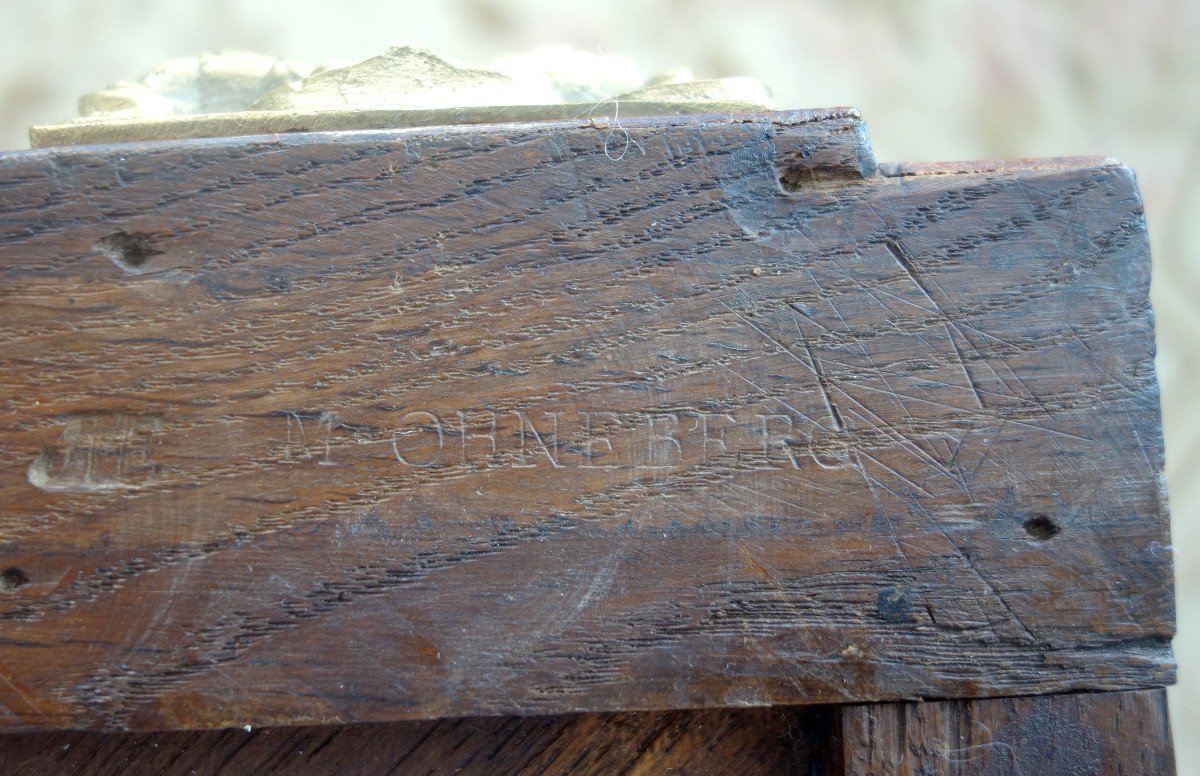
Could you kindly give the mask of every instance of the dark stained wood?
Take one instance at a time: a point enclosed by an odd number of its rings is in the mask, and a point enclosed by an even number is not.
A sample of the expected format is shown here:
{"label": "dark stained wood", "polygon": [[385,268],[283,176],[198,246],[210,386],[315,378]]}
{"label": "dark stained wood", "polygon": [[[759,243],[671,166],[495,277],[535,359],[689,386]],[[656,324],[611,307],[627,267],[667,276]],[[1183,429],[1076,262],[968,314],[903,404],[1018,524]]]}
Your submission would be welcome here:
{"label": "dark stained wood", "polygon": [[107,734],[69,731],[0,735],[0,769],[6,774],[119,774],[123,776],[189,774],[479,774],[740,774],[803,774],[807,776],[1164,776],[1175,773],[1164,690],[1092,693],[962,701],[575,715],[544,717],[486,717],[432,721],[214,731]]}
{"label": "dark stained wood", "polygon": [[841,775],[832,734],[837,712],[830,707],[778,708],[538,717],[499,717],[399,723],[368,723],[339,727],[314,727],[188,732],[106,734],[90,732],[29,733],[0,736],[0,768],[7,776],[30,775],[199,776],[267,774],[351,774],[355,776],[443,774],[493,776],[512,774],[679,774],[723,776],[768,774]]}
{"label": "dark stained wood", "polygon": [[862,123],[851,111],[629,120],[621,127],[563,123],[288,136],[32,151],[0,156],[0,727],[154,729],[998,695],[1149,687],[1172,681],[1173,609],[1144,218],[1131,172],[1106,160],[877,171]]}
{"label": "dark stained wood", "polygon": [[846,773],[864,776],[1034,776],[1045,773],[1057,776],[1169,776],[1176,773],[1164,689],[1116,693],[1086,693],[999,699],[844,706],[841,713]]}

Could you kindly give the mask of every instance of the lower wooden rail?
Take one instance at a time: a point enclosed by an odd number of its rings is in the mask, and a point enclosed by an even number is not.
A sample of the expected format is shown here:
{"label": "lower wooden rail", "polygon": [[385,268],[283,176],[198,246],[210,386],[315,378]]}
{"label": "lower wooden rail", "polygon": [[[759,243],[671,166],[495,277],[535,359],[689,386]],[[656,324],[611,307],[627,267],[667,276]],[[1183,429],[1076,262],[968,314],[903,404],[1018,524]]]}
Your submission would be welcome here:
{"label": "lower wooden rail", "polygon": [[110,734],[74,731],[9,735],[0,739],[0,772],[7,774],[239,774],[488,774],[799,774],[887,776],[1012,776],[1118,774],[1149,776],[1175,773],[1164,689],[1125,692],[1068,694],[983,700],[519,717],[477,717],[430,721],[329,726]]}

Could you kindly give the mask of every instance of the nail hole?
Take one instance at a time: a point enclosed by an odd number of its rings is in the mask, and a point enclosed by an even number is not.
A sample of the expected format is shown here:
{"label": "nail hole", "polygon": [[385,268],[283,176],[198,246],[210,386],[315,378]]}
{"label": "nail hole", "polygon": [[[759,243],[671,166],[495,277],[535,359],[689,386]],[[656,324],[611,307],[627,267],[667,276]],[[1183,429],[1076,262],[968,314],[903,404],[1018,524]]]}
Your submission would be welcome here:
{"label": "nail hole", "polygon": [[97,243],[97,248],[121,268],[128,270],[136,270],[142,267],[154,256],[164,253],[152,247],[150,243],[150,234],[118,232],[101,238]]}
{"label": "nail hole", "polygon": [[1026,519],[1023,525],[1026,532],[1033,538],[1040,541],[1045,541],[1050,539],[1059,534],[1061,530],[1060,526],[1048,516],[1044,514],[1037,514]]}
{"label": "nail hole", "polygon": [[28,575],[20,569],[13,567],[9,567],[0,573],[0,591],[7,592],[12,592],[30,582]]}

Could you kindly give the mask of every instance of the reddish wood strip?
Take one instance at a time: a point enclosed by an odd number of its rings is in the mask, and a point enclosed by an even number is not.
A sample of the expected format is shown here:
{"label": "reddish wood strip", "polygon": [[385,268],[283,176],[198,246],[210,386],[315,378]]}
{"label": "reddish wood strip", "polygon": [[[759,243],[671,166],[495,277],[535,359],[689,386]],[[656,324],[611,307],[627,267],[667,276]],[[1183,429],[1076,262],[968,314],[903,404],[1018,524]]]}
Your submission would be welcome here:
{"label": "reddish wood strip", "polygon": [[1173,614],[1144,219],[1130,171],[1104,162],[930,176],[878,177],[861,122],[849,113],[627,121],[634,147],[618,161],[603,152],[610,128],[555,124],[311,135],[35,151],[0,155],[0,724],[17,727],[165,728],[987,695],[1151,686],[1171,682]]}

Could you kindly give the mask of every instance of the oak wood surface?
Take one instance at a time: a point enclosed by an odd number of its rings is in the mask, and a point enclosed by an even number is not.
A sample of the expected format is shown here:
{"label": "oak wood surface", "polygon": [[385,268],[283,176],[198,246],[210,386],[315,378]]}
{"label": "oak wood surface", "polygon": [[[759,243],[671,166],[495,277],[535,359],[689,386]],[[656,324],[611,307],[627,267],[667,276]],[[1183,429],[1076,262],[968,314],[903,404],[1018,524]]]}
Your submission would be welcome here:
{"label": "oak wood surface", "polygon": [[801,774],[808,776],[840,776],[840,751],[833,739],[834,712],[829,707],[773,708],[526,717],[488,717],[432,721],[214,731],[103,734],[92,732],[29,733],[0,736],[0,770],[11,776],[206,776],[266,774],[373,776],[387,774],[477,776],[537,775],[680,774],[703,776]]}
{"label": "oak wood surface", "polygon": [[546,717],[491,717],[358,725],[147,733],[50,732],[0,735],[0,770],[13,776],[96,774],[217,776],[221,774],[445,774],[498,776],[504,774],[705,774],[843,776],[1165,776],[1175,773],[1164,690],[936,702],[573,715]]}
{"label": "oak wood surface", "polygon": [[1165,689],[1117,693],[1085,693],[998,699],[846,706],[840,710],[845,773],[866,776],[1085,776],[1172,776],[1175,772]]}
{"label": "oak wood surface", "polygon": [[319,134],[33,151],[0,156],[0,726],[153,729],[991,695],[1155,686],[1171,682],[1173,613],[1144,218],[1131,172],[1107,160],[877,171],[862,123],[852,111]]}

